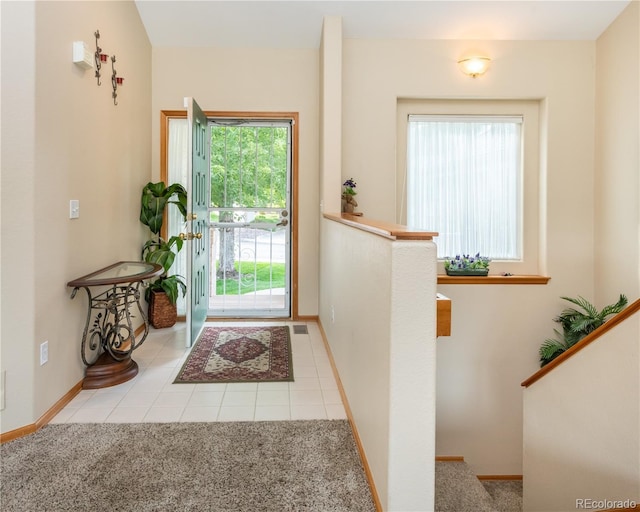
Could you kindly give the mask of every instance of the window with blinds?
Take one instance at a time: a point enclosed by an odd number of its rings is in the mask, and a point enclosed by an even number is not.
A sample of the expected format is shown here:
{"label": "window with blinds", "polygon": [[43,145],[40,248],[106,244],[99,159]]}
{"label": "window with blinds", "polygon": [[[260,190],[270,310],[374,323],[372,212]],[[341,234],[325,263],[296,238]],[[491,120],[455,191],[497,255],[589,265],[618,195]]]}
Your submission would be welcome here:
{"label": "window with blinds", "polygon": [[522,259],[522,237],[523,215],[522,211],[523,155],[523,116],[453,115],[409,115],[407,130],[407,162],[406,187],[407,225],[437,231],[438,258],[442,259],[461,254],[481,254],[495,260],[518,261]]}

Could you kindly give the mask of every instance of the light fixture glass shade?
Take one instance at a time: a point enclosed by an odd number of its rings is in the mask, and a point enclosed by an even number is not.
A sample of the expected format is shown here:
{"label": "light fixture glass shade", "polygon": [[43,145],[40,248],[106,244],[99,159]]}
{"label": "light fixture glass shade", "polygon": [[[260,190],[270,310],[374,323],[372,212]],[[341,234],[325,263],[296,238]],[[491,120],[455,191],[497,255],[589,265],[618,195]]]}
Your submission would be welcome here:
{"label": "light fixture glass shade", "polygon": [[491,61],[489,57],[470,57],[458,61],[462,71],[466,74],[474,78],[485,73],[488,69]]}

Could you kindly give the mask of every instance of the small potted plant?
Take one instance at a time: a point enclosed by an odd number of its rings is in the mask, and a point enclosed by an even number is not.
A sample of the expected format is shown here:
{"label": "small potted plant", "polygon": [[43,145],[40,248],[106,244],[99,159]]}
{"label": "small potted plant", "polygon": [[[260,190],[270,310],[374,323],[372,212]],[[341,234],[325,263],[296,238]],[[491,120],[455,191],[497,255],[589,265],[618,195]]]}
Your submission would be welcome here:
{"label": "small potted plant", "polygon": [[166,206],[173,203],[186,219],[187,196],[186,191],[182,185],[176,184],[165,186],[164,182],[153,183],[149,182],[143,189],[141,199],[140,221],[150,229],[152,236],[144,245],[142,249],[142,257],[144,261],[159,264],[163,267],[164,271],[156,280],[148,284],[145,293],[145,297],[149,305],[149,322],[156,328],[170,327],[175,324],[177,317],[177,308],[176,304],[179,291],[184,296],[186,292],[186,284],[180,276],[176,275],[169,276],[168,272],[183,244],[183,240],[177,236],[173,236],[166,240],[162,238],[161,233]]}
{"label": "small potted plant", "polygon": [[342,213],[349,213],[353,214],[355,209],[358,205],[355,199],[356,192],[355,189],[357,185],[353,178],[348,178],[343,184],[344,189],[343,189],[341,202],[342,208]]}
{"label": "small potted plant", "polygon": [[483,257],[478,252],[475,256],[465,255],[456,255],[455,258],[445,260],[444,265],[447,275],[454,276],[487,276],[489,271],[489,265],[491,260],[487,257]]}

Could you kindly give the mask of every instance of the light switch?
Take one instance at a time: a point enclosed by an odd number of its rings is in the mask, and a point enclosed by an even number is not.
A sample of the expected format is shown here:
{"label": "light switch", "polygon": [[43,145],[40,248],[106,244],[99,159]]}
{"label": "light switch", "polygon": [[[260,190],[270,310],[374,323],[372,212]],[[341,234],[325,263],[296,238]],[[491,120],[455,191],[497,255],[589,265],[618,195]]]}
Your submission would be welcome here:
{"label": "light switch", "polygon": [[72,219],[79,218],[80,214],[80,209],[79,200],[70,200],[69,207],[69,218]]}

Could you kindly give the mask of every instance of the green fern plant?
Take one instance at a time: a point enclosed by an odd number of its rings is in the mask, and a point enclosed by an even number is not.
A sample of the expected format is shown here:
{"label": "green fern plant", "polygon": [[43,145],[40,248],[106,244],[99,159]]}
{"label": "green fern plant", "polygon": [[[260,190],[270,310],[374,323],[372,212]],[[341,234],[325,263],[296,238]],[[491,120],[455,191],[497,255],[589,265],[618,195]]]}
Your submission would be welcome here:
{"label": "green fern plant", "polygon": [[620,313],[628,303],[626,296],[621,294],[617,302],[606,306],[600,312],[588,301],[582,297],[574,298],[565,297],[561,298],[579,307],[582,311],[570,307],[563,310],[554,320],[562,326],[562,332],[554,328],[556,338],[547,338],[539,349],[541,367],[546,365],[590,333],[603,324],[610,315]]}

